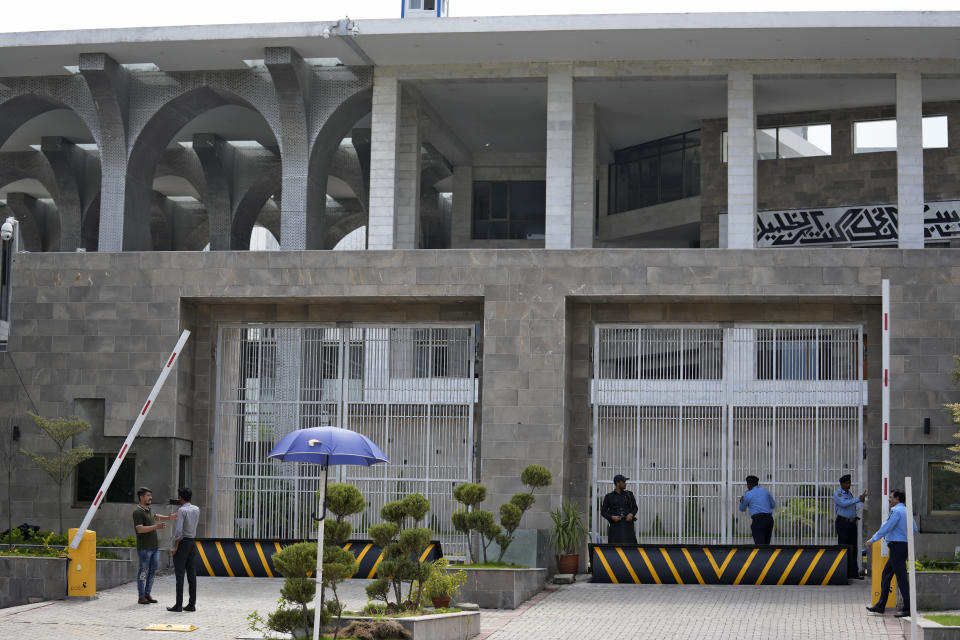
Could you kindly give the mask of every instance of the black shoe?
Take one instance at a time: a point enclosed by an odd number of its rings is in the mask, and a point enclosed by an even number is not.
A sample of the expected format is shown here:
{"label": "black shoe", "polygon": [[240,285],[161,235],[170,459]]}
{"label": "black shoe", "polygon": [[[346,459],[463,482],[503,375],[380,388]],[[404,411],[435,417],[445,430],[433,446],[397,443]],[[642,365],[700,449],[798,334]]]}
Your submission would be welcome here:
{"label": "black shoe", "polygon": [[869,606],[865,607],[867,611],[874,613],[883,614],[885,610],[884,608],[877,606],[879,605],[875,605],[873,606]]}
{"label": "black shoe", "polygon": [[181,606],[177,605],[169,607],[167,607],[167,610],[171,612],[180,612],[183,610]]}
{"label": "black shoe", "polygon": [[183,611],[192,612],[196,611],[196,609],[194,605],[188,605],[184,607],[183,606]]}
{"label": "black shoe", "polygon": [[138,604],[150,604],[150,600],[144,596],[139,596],[138,599]]}
{"label": "black shoe", "polygon": [[148,595],[144,597],[150,602],[148,603],[156,603],[159,601],[157,600],[152,598],[152,596]]}
{"label": "black shoe", "polygon": [[912,616],[910,611],[899,611],[893,616],[897,618],[903,618]]}

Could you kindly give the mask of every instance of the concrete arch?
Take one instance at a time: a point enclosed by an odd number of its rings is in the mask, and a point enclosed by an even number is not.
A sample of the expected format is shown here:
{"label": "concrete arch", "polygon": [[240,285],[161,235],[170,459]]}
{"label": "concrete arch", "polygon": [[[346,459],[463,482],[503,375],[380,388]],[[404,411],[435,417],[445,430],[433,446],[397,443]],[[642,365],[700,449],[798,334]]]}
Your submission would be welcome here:
{"label": "concrete arch", "polygon": [[181,147],[173,149],[168,148],[164,150],[155,168],[154,179],[172,176],[182,178],[188,182],[201,197],[206,193],[207,186],[202,167],[196,153],[191,149]]}
{"label": "concrete arch", "polygon": [[125,192],[123,234],[123,250],[148,250],[151,244],[149,220],[145,220],[141,212],[150,210],[152,187],[154,174],[170,141],[187,123],[208,110],[225,105],[243,106],[263,115],[253,105],[238,94],[210,86],[203,86],[181,94],[163,104],[151,117],[132,142],[127,164]]}
{"label": "concrete arch", "polygon": [[[343,139],[361,118],[372,111],[373,86],[360,89],[342,102],[329,116],[312,143],[308,176],[308,201],[311,205],[308,212],[309,218],[307,225],[322,230],[325,216],[327,177]],[[325,238],[320,237],[317,245],[308,249],[335,246]],[[312,234],[308,232],[308,237],[315,237],[322,234]],[[364,195],[356,194],[362,199]]]}
{"label": "concrete arch", "polygon": [[0,98],[0,147],[2,147],[14,132],[29,121],[38,116],[53,110],[64,109],[73,112],[85,126],[98,146],[100,138],[99,129],[89,121],[87,111],[93,112],[92,105],[70,104],[57,96],[36,91],[37,87],[28,86],[24,87],[17,87],[15,82],[10,84],[14,84],[14,90],[20,88],[21,92],[5,99]]}
{"label": "concrete arch", "polygon": [[[264,207],[271,196],[280,192],[282,183],[281,166],[278,162],[271,169],[264,173],[244,192],[236,206],[231,227],[231,250],[248,250],[252,230]],[[279,238],[279,228],[275,233]]]}

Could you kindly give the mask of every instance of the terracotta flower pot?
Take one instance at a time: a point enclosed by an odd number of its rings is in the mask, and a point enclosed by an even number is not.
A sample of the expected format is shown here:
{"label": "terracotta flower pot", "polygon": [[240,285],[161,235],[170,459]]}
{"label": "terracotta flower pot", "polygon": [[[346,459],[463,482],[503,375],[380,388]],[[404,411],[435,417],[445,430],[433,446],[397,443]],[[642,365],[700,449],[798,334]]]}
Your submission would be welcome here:
{"label": "terracotta flower pot", "polygon": [[432,603],[435,608],[446,608],[449,606],[451,599],[450,597],[435,597],[431,599]]}
{"label": "terracotta flower pot", "polygon": [[558,556],[558,573],[565,574],[576,574],[579,566],[579,554],[566,554]]}

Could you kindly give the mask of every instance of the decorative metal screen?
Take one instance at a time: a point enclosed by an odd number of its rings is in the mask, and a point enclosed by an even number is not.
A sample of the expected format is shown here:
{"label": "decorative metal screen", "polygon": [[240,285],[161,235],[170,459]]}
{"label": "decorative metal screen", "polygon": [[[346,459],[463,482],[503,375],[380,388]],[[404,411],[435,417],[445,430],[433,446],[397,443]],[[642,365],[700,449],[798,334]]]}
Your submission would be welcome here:
{"label": "decorative metal screen", "polygon": [[832,496],[840,476],[849,472],[855,487],[860,487],[863,397],[861,328],[854,326],[713,326],[599,325],[595,328],[593,389],[594,443],[593,531],[603,535],[607,529],[599,514],[599,504],[618,472],[628,476],[639,505],[637,532],[640,542],[733,543],[750,540],[750,516],[737,510],[746,475],[756,475],[776,498],[774,540],[786,543],[823,543],[834,539]]}
{"label": "decorative metal screen", "polygon": [[391,459],[390,465],[331,467],[332,478],[355,484],[366,497],[367,509],[353,518],[356,534],[363,537],[368,526],[379,522],[379,511],[384,503],[418,491],[432,501],[427,523],[442,542],[447,555],[465,554],[465,539],[451,529],[452,487],[473,478],[473,411],[477,393],[474,371],[474,326],[320,326],[248,325],[221,327],[219,336],[214,515],[214,530],[217,537],[298,539],[312,537],[320,468],[316,465],[268,460],[267,455],[278,439],[298,428],[331,425],[355,430],[373,439]]}

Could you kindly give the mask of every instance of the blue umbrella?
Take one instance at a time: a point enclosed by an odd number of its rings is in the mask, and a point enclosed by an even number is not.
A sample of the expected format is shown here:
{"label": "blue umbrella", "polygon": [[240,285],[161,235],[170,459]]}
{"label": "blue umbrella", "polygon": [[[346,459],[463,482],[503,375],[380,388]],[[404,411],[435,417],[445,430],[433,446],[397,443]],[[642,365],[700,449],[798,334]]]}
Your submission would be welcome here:
{"label": "blue umbrella", "polygon": [[303,462],[320,464],[323,483],[321,494],[322,513],[319,519],[318,536],[317,571],[315,605],[314,640],[319,639],[321,605],[320,601],[322,577],[322,557],[326,504],[326,489],[329,466],[346,464],[368,466],[379,463],[389,463],[389,459],[375,443],[361,434],[345,429],[329,426],[324,426],[296,430],[283,437],[274,447],[267,457],[286,462]]}

